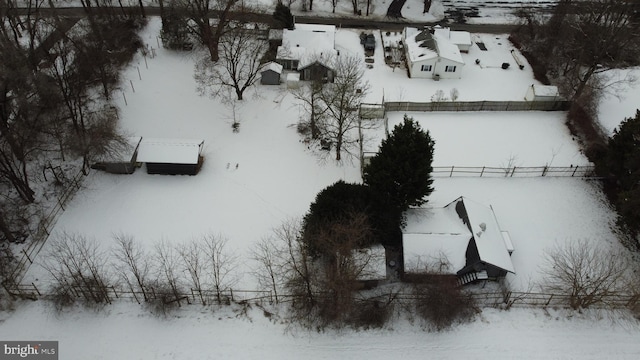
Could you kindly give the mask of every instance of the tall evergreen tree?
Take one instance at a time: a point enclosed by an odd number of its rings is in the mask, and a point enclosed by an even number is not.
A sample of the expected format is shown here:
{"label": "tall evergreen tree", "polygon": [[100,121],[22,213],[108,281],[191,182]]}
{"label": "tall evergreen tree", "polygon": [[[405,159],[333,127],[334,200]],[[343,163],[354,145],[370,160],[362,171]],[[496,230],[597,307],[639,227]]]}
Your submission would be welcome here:
{"label": "tall evergreen tree", "polygon": [[[357,184],[347,183],[341,180],[323,189],[318,193],[315,200],[310,206],[309,212],[305,216],[303,220],[303,238],[311,253],[315,255],[322,254],[325,250],[322,244],[315,244],[319,234],[323,234],[333,224],[349,220],[350,216],[354,214],[364,214],[371,219],[370,210],[370,195],[369,188],[361,184]],[[356,244],[359,246],[367,246],[376,240],[372,238],[366,238],[364,243]]]}
{"label": "tall evergreen tree", "polygon": [[273,17],[275,21],[275,28],[285,29],[293,30],[294,26],[294,18],[290,10],[290,8],[279,1],[276,6],[274,13],[273,12]]}
{"label": "tall evergreen tree", "polygon": [[374,195],[390,210],[396,210],[398,215],[411,206],[418,206],[427,202],[426,197],[433,191],[431,175],[434,143],[428,131],[424,131],[413,119],[405,115],[403,123],[396,125],[388,138],[382,141],[378,154],[372,158],[370,163],[364,170],[364,183],[370,187]]}
{"label": "tall evergreen tree", "polygon": [[621,219],[621,225],[625,225],[633,237],[640,233],[640,110],[637,110],[635,117],[625,119],[609,141],[607,150],[607,154],[604,160],[604,166],[609,170],[607,174],[614,180],[617,193],[616,206]]}

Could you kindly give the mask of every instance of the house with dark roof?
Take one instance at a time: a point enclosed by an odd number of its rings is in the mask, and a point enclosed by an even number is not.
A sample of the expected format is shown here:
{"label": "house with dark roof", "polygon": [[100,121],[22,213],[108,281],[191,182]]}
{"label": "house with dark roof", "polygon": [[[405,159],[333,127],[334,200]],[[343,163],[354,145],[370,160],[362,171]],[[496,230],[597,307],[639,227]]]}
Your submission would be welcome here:
{"label": "house with dark roof", "polygon": [[442,208],[421,208],[411,209],[406,212],[406,224],[403,230],[402,242],[403,248],[404,274],[437,274],[457,276],[461,285],[479,280],[504,278],[508,273],[516,273],[510,255],[514,250],[509,234],[500,228],[492,207],[484,205],[464,197],[460,197]]}
{"label": "house with dark roof", "polygon": [[292,70],[300,72],[300,80],[319,80],[327,82],[332,82],[334,78],[335,74],[333,63],[338,55],[338,53],[335,49],[335,34],[336,30],[335,25],[296,24],[294,30],[284,29],[282,35],[282,45],[277,48],[276,62],[282,65],[284,70]]}
{"label": "house with dark roof", "polygon": [[403,40],[408,70],[411,78],[431,78],[435,80],[444,79],[460,79],[465,64],[458,46],[450,41],[450,39],[444,36],[442,32],[436,33],[429,29],[419,29],[410,27],[406,27],[403,32]]}

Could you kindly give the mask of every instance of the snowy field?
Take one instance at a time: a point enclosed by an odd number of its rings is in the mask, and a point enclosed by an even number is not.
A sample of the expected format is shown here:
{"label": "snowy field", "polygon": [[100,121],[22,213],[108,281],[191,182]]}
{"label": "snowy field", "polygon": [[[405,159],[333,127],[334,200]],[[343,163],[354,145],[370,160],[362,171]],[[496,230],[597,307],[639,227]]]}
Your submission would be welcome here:
{"label": "snowy field", "polygon": [[[132,175],[112,175],[94,171],[85,181],[86,188],[75,197],[59,220],[55,230],[81,233],[97,239],[107,248],[113,233],[126,233],[147,246],[163,239],[176,244],[206,233],[223,234],[229,239],[229,247],[242,258],[241,271],[246,273],[238,288],[254,289],[248,249],[284,219],[303,216],[318,191],[337,180],[360,181],[359,163],[322,162],[302,144],[294,126],[301,114],[291,95],[277,87],[260,87],[238,109],[240,133],[231,132],[231,109],[218,101],[197,95],[193,78],[193,53],[172,53],[157,48],[158,20],[153,18],[142,39],[156,50],[156,58],[137,59],[125,73],[121,92],[117,94],[123,132],[145,137],[198,138],[205,139],[205,165],[197,176],[163,176],[146,174],[143,167]],[[561,359],[635,359],[640,352],[639,327],[611,314],[614,318],[521,308],[505,312],[487,310],[474,322],[443,333],[429,334],[399,318],[385,331],[308,333],[270,322],[258,311],[250,311],[248,318],[226,309],[215,311],[197,306],[186,307],[170,320],[155,319],[137,305],[122,303],[107,307],[103,313],[80,310],[56,316],[45,302],[26,304],[0,322],[0,339],[61,340],[61,359],[177,359],[228,358],[259,359],[410,358],[432,358]],[[611,226],[615,220],[598,189],[587,181],[569,178],[500,179],[440,178],[435,180],[429,206],[442,206],[462,195],[493,207],[500,226],[509,232],[515,247],[513,261],[517,274],[507,277],[514,290],[526,290],[538,281],[541,252],[555,243],[581,239],[619,245]],[[515,155],[527,165],[551,162],[559,166],[585,162],[562,124],[562,114],[518,114],[505,118],[495,112],[450,118],[445,114],[433,114],[422,124],[436,136],[436,160],[443,164],[499,162]],[[461,94],[471,99],[489,91],[472,80],[456,82]],[[41,268],[33,265],[25,280],[46,287],[47,281]],[[419,88],[405,76],[383,80],[392,88]],[[337,43],[347,47],[357,36],[357,31],[339,31]],[[376,59],[376,67],[367,73],[372,84],[386,70]],[[393,114],[390,121],[398,121],[402,114]],[[437,86],[450,86],[448,81],[441,80]],[[499,135],[511,137],[508,143]]]}

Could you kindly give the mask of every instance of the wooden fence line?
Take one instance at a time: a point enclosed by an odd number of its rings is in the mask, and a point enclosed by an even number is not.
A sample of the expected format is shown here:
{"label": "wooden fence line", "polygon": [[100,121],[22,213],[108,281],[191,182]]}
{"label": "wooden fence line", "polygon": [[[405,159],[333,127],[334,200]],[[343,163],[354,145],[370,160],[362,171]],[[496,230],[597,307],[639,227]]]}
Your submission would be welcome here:
{"label": "wooden fence line", "polygon": [[20,251],[22,255],[18,261],[18,263],[8,278],[16,283],[20,283],[30,265],[33,264],[35,256],[40,252],[57,221],[58,217],[65,209],[66,204],[70,201],[80,187],[84,175],[81,169],[71,180],[63,193],[58,198],[56,205],[49,212],[47,216],[43,217],[37,227],[36,231],[30,234],[31,241],[28,246]]}
{"label": "wooden fence line", "polygon": [[478,167],[450,166],[434,166],[432,173],[434,177],[572,177],[593,178],[597,177],[595,173],[595,167],[589,166],[580,166],[558,167],[547,166],[529,167],[486,167],[488,166]]}
{"label": "wooden fence line", "polygon": [[[145,293],[138,290],[128,290],[111,286],[106,286],[105,300],[108,304],[116,300],[129,299],[141,303],[147,301],[152,301],[160,299],[168,303],[185,301],[189,304],[197,304],[206,305],[216,303],[227,304],[231,302],[287,303],[295,300],[296,296],[291,294],[277,294],[277,300],[273,291],[261,290],[246,290],[226,289],[219,294],[215,290],[190,288],[188,292],[181,292],[177,294],[161,292],[152,287],[148,288]],[[524,292],[510,291],[504,292],[497,291],[493,292],[470,292],[471,296],[480,307],[546,307],[550,306],[568,308],[571,300],[571,295],[555,293]],[[593,308],[626,308],[635,306],[640,303],[640,294],[619,294],[603,296],[603,301],[589,306]],[[9,286],[5,284],[5,288],[12,295],[35,300],[52,298],[54,294],[41,292],[34,283]],[[380,298],[390,299],[401,302],[420,300],[421,296],[414,293],[394,292],[396,293],[385,293],[362,300],[365,301],[374,301]],[[78,298],[87,298],[89,294],[95,294],[96,290],[81,286],[75,285],[68,287],[69,293]]]}
{"label": "wooden fence line", "polygon": [[384,102],[385,111],[425,111],[429,112],[436,111],[454,112],[467,111],[564,111],[569,108],[570,102],[565,100],[556,100],[552,101],[451,101],[429,102]]}
{"label": "wooden fence line", "polygon": [[363,118],[383,118],[385,113],[393,111],[416,112],[429,112],[440,111],[444,112],[489,111],[565,111],[569,109],[571,102],[563,99],[548,101],[447,101],[425,102],[394,101],[384,102],[382,104],[368,103],[361,103],[359,115]]}

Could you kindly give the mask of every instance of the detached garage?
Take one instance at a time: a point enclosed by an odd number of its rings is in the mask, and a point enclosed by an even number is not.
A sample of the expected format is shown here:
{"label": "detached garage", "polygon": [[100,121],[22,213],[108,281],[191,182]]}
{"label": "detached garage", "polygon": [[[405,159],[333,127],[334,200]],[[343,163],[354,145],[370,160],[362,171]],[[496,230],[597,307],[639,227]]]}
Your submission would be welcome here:
{"label": "detached garage", "polygon": [[138,155],[138,161],[146,163],[147,173],[152,174],[179,175],[196,175],[202,166],[203,158],[201,154],[204,142],[204,140],[186,139],[152,139],[144,138],[140,143]]}

